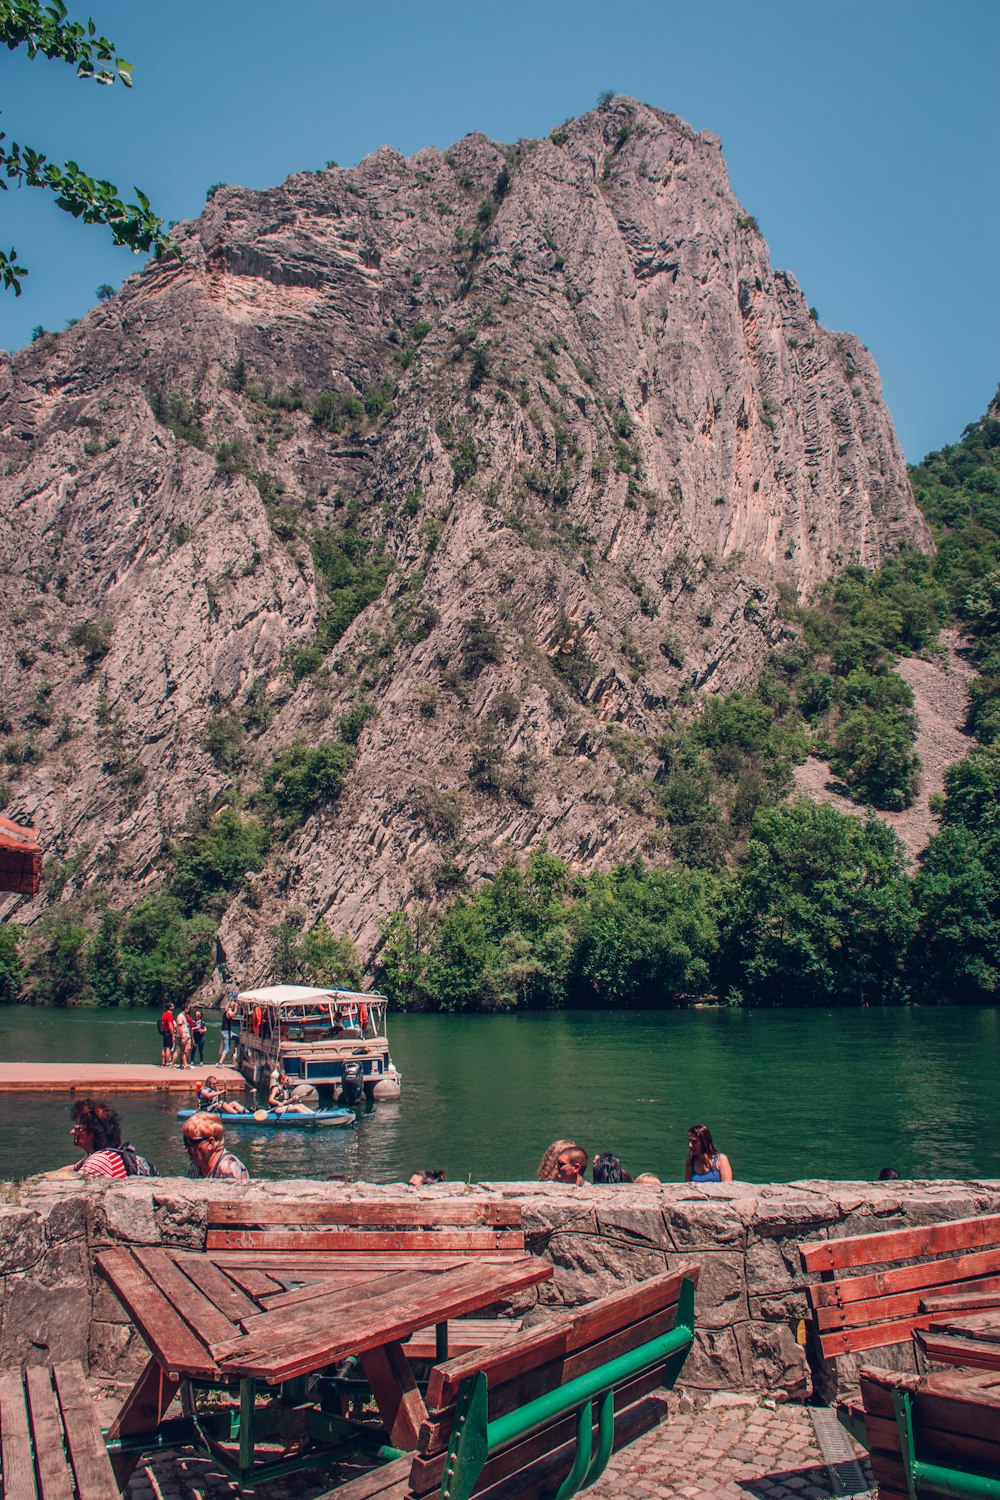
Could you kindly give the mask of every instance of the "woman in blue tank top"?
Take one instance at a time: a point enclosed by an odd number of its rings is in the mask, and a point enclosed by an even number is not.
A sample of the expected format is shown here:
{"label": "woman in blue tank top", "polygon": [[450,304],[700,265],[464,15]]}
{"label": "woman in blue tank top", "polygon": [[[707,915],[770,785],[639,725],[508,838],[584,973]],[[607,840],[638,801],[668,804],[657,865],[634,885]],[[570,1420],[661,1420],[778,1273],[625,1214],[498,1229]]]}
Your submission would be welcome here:
{"label": "woman in blue tank top", "polygon": [[717,1182],[728,1182],[733,1180],[732,1168],[726,1155],[717,1151],[714,1145],[710,1131],[706,1125],[693,1125],[688,1132],[688,1142],[689,1150],[685,1166],[685,1181],[697,1184]]}

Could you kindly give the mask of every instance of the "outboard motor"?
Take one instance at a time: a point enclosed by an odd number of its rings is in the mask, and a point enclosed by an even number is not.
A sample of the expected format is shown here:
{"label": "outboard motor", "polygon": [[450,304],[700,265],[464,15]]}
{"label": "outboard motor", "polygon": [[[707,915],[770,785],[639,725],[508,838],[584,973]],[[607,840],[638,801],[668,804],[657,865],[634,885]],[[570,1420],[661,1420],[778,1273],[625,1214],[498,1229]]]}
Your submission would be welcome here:
{"label": "outboard motor", "polygon": [[349,1108],[353,1108],[361,1102],[364,1096],[364,1071],[363,1064],[356,1060],[345,1060],[342,1065],[342,1103]]}

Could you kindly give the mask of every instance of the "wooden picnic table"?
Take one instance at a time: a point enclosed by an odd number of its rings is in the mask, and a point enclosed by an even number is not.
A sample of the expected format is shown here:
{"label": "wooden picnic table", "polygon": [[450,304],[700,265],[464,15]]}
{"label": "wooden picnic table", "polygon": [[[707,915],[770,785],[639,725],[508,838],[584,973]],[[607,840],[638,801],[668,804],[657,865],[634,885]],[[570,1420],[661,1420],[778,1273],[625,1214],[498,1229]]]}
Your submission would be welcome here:
{"label": "wooden picnic table", "polygon": [[985,1291],[929,1296],[921,1301],[921,1311],[936,1315],[925,1329],[915,1331],[914,1336],[917,1346],[928,1359],[947,1364],[1000,1372],[1000,1291],[990,1289]]}
{"label": "wooden picnic table", "polygon": [[[315,1377],[350,1362],[362,1368],[380,1415],[379,1440],[399,1450],[413,1450],[426,1409],[402,1345],[416,1331],[487,1307],[552,1276],[552,1266],[536,1257],[380,1251],[209,1250],[138,1248],[112,1249],[98,1254],[97,1265],[131,1316],[152,1354],[108,1436],[137,1448],[143,1435],[157,1432],[178,1389],[195,1439],[242,1484],[332,1460],[337,1446],[372,1435],[373,1425],[352,1420],[330,1396],[330,1380],[317,1403]],[[239,1416],[229,1415],[229,1433],[219,1436],[219,1407],[199,1409],[197,1396],[205,1386],[239,1391]],[[261,1437],[280,1450],[261,1463],[256,1452]],[[260,1386],[272,1396],[264,1417],[259,1409]],[[119,1455],[119,1477],[128,1461]]]}

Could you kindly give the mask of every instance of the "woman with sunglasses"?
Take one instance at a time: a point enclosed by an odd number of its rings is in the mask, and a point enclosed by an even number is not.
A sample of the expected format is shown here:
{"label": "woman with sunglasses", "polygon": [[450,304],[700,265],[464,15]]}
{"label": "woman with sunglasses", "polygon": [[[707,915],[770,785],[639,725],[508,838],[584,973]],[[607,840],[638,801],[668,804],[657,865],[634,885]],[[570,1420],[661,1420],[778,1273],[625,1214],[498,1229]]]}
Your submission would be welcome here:
{"label": "woman with sunglasses", "polygon": [[204,1112],[196,1112],[185,1121],[182,1132],[184,1145],[189,1157],[189,1177],[218,1180],[248,1180],[250,1176],[248,1169],[234,1154],[226,1150],[224,1131],[221,1121],[217,1116]]}
{"label": "woman with sunglasses", "polygon": [[84,1098],[76,1102],[72,1108],[70,1133],[75,1146],[85,1154],[73,1167],[72,1171],[88,1176],[123,1179],[128,1175],[121,1156],[116,1148],[121,1145],[121,1122],[118,1114],[107,1102]]}

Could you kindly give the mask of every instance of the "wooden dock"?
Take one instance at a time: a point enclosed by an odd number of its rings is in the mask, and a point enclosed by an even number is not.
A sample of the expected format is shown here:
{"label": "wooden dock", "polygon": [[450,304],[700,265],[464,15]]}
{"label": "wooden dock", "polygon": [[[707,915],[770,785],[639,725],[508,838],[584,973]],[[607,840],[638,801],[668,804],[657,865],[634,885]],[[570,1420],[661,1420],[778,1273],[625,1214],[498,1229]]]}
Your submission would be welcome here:
{"label": "wooden dock", "polygon": [[211,1073],[231,1090],[244,1091],[248,1086],[241,1073],[229,1067],[196,1066],[184,1069],[145,1064],[97,1063],[22,1063],[0,1062],[0,1093],[20,1092],[101,1095],[108,1093],[169,1091],[194,1095],[198,1084]]}

